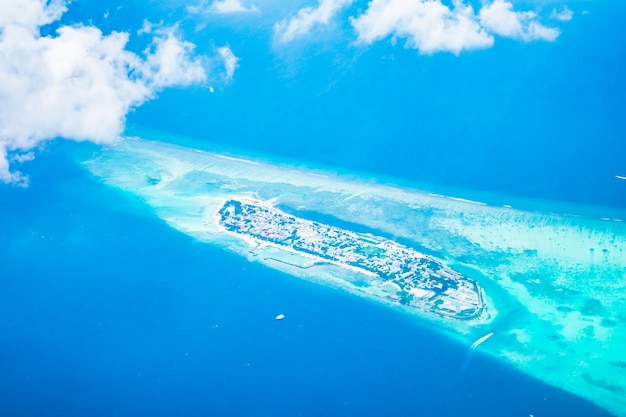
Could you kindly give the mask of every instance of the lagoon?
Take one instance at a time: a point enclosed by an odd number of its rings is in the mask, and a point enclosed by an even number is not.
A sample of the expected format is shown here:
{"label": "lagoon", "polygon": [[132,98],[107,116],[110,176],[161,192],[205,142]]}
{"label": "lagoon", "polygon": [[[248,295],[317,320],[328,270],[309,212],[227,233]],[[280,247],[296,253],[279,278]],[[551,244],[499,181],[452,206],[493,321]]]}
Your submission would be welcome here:
{"label": "lagoon", "polygon": [[84,163],[91,173],[107,184],[138,196],[167,224],[195,238],[299,278],[347,291],[352,289],[338,284],[337,276],[355,273],[335,268],[319,270],[313,275],[297,272],[277,262],[264,262],[262,257],[251,256],[249,244],[220,232],[213,219],[224,200],[233,196],[246,196],[288,209],[313,213],[343,222],[351,222],[427,251],[457,270],[477,280],[484,289],[489,316],[481,322],[467,323],[432,319],[402,307],[390,307],[430,325],[450,338],[469,344],[491,331],[494,336],[480,346],[481,350],[527,374],[581,396],[620,416],[626,408],[626,388],[622,377],[622,348],[626,342],[625,313],[619,294],[624,285],[626,226],[614,212],[607,218],[601,209],[568,207],[560,213],[557,207],[546,210],[545,202],[538,202],[537,209],[495,206],[464,197],[447,196],[440,193],[361,180],[357,177],[253,160],[248,157],[226,155],[129,137]]}

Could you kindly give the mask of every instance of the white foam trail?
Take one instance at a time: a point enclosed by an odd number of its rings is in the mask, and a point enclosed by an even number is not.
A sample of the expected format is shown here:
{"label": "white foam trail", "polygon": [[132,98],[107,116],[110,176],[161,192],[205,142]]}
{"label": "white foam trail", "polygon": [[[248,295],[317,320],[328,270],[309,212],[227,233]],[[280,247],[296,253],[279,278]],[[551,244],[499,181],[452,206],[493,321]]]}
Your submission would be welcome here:
{"label": "white foam trail", "polygon": [[455,197],[446,197],[452,200],[463,202],[467,203],[480,205],[485,206],[486,204],[486,203],[478,201],[471,200],[463,198]]}
{"label": "white foam trail", "polygon": [[472,344],[470,349],[474,349],[478,346],[483,343],[493,335],[493,332],[491,332],[478,339]]}
{"label": "white foam trail", "polygon": [[478,339],[474,342],[473,342],[468,351],[466,355],[465,359],[461,368],[461,372],[459,373],[463,374],[468,366],[473,356],[473,354],[476,348],[487,340],[492,336],[493,336],[493,332],[491,332],[487,334]]}

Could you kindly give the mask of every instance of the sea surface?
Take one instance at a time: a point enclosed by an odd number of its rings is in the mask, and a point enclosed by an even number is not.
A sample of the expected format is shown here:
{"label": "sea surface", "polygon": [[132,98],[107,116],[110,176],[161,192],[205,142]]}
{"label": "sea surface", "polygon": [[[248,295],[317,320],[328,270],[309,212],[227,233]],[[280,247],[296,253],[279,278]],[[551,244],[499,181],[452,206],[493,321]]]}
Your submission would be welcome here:
{"label": "sea surface", "polygon": [[[282,274],[181,234],[155,218],[142,202],[100,184],[68,158],[74,147],[57,143],[43,153],[31,175],[32,185],[28,190],[14,189],[2,194],[1,252],[10,262],[1,263],[0,348],[3,359],[0,405],[4,415],[123,416],[298,416],[459,415],[502,416],[601,416],[609,414],[573,395],[547,385],[477,352],[465,371],[460,370],[469,346],[461,345],[415,319],[366,300]],[[287,317],[280,322],[274,318],[281,313]]]}
{"label": "sea surface", "polygon": [[[286,275],[187,236],[165,224],[138,198],[104,185],[79,164],[99,151],[95,146],[55,140],[38,151],[36,160],[25,167],[31,183],[26,189],[0,185],[0,414],[4,416],[383,416],[610,416],[607,412],[574,395],[545,384],[477,351],[466,370],[460,368],[469,349],[416,319],[367,300]],[[211,92],[204,87],[168,90],[128,115],[126,132],[191,146],[201,143],[279,163],[287,161],[398,185],[411,184],[435,192],[454,190],[458,197],[506,202],[523,200],[527,209],[576,205],[605,207],[598,211],[622,214],[626,208],[626,182],[614,177],[626,174],[626,127],[625,38],[619,29],[626,4],[594,1],[569,4],[576,14],[555,43],[528,43],[499,39],[492,49],[460,54],[419,55],[418,51],[384,42],[360,49],[346,40],[330,39],[279,47],[261,18],[258,23],[209,17],[204,30],[195,30],[196,21],[181,25],[187,37],[199,45],[227,43],[240,59],[233,81]],[[173,21],[183,15],[177,2],[164,2],[160,13],[146,0],[128,4],[129,14],[102,18],[104,8],[115,10],[116,1],[104,6],[77,0],[65,18],[69,22],[84,21],[85,15],[105,30],[138,30],[144,17]]]}

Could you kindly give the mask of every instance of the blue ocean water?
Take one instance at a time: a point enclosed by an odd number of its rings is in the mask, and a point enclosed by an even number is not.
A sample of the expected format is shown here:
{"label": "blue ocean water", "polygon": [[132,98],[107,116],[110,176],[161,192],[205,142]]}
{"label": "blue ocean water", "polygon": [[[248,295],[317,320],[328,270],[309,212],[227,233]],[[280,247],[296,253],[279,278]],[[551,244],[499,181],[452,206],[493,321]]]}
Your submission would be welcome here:
{"label": "blue ocean water", "polygon": [[268,51],[272,36],[264,31],[253,31],[254,36],[233,36],[231,31],[222,32],[231,22],[209,21],[219,30],[209,31],[217,43],[226,42],[242,57],[234,82],[213,96],[206,89],[164,91],[159,99],[146,104],[130,116],[128,125],[151,128],[305,162],[435,184],[535,198],[619,207],[626,207],[626,182],[614,178],[625,170],[626,93],[622,75],[626,69],[625,41],[619,32],[619,16],[625,5],[577,4],[575,19],[563,26],[563,33],[555,43],[526,43],[497,38],[494,48],[454,56],[450,54],[419,55],[416,51],[382,42],[366,48],[354,48],[345,40],[289,45]]}
{"label": "blue ocean water", "polygon": [[[517,416],[538,415],[598,416],[609,415],[585,401],[526,376],[494,360],[476,354],[465,374],[459,373],[467,349],[417,321],[379,305],[270,270],[179,233],[152,216],[140,201],[101,185],[68,159],[68,144],[55,144],[41,156],[32,174],[32,185],[28,190],[14,189],[3,193],[0,248],[4,260],[0,264],[0,355],[3,359],[0,387],[0,407],[4,415],[123,416],[321,416],[436,415],[451,416]],[[280,312],[287,316],[282,322],[273,319]]]}
{"label": "blue ocean water", "polygon": [[[138,200],[101,185],[75,163],[74,155],[91,149],[57,141],[46,148],[28,168],[31,185],[27,190],[1,186],[0,204],[0,411],[7,416],[55,415],[72,416],[378,416],[382,415],[453,416],[600,416],[608,414],[580,398],[544,384],[477,353],[465,374],[459,374],[467,349],[422,324],[379,305],[287,276],[201,243],[168,227]],[[206,29],[195,31],[193,22],[181,24],[186,36],[197,44],[200,53],[227,42],[241,61],[233,81],[211,93],[205,88],[167,90],[128,116],[128,133],[149,129],[274,157],[337,170],[347,170],[460,189],[626,208],[626,182],[614,179],[624,172],[626,107],[624,38],[618,31],[626,4],[574,4],[577,14],[556,43],[521,43],[499,39],[492,49],[453,56],[446,53],[427,56],[388,42],[357,49],[347,41],[325,40],[282,47],[274,45],[268,27],[236,18],[207,18]],[[73,23],[91,21],[106,31],[139,29],[143,19],[175,21],[183,17],[180,7],[160,9],[142,1],[124,4],[126,12],[103,19],[104,10],[115,10],[116,2],[96,5],[74,0],[65,20]],[[131,36],[130,46],[139,50],[145,46]],[[287,315],[284,321],[273,320],[279,312]]]}

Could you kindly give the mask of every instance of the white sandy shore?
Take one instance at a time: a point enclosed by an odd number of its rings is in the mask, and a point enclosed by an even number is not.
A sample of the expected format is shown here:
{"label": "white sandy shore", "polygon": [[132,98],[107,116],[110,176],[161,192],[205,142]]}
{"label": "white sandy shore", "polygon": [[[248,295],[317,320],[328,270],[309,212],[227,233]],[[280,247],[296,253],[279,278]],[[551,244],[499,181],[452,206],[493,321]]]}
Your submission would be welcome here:
{"label": "white sandy shore", "polygon": [[[294,275],[380,301],[351,283],[358,279],[355,272],[329,265],[308,269],[295,268],[281,262],[263,261],[271,256],[252,256],[249,251],[253,242],[245,242],[221,230],[213,215],[225,199],[233,196],[252,197],[300,210],[319,212],[411,240],[424,249],[434,252],[446,262],[479,271],[490,309],[491,320],[466,324],[434,320],[436,324],[455,331],[456,335],[469,343],[497,324],[494,336],[481,349],[518,367],[521,371],[580,395],[620,416],[626,416],[626,380],[622,366],[624,359],[623,348],[626,344],[626,307],[621,298],[626,283],[626,225],[621,222],[582,217],[519,211],[510,207],[493,207],[477,201],[344,179],[321,172],[314,173],[187,149],[156,142],[136,140],[123,142],[85,165],[105,182],[138,195],[172,226],[201,240],[213,243]],[[257,251],[269,253],[277,248],[266,247]],[[499,294],[506,294],[507,301],[501,301]],[[507,315],[514,308],[517,314]]]}

